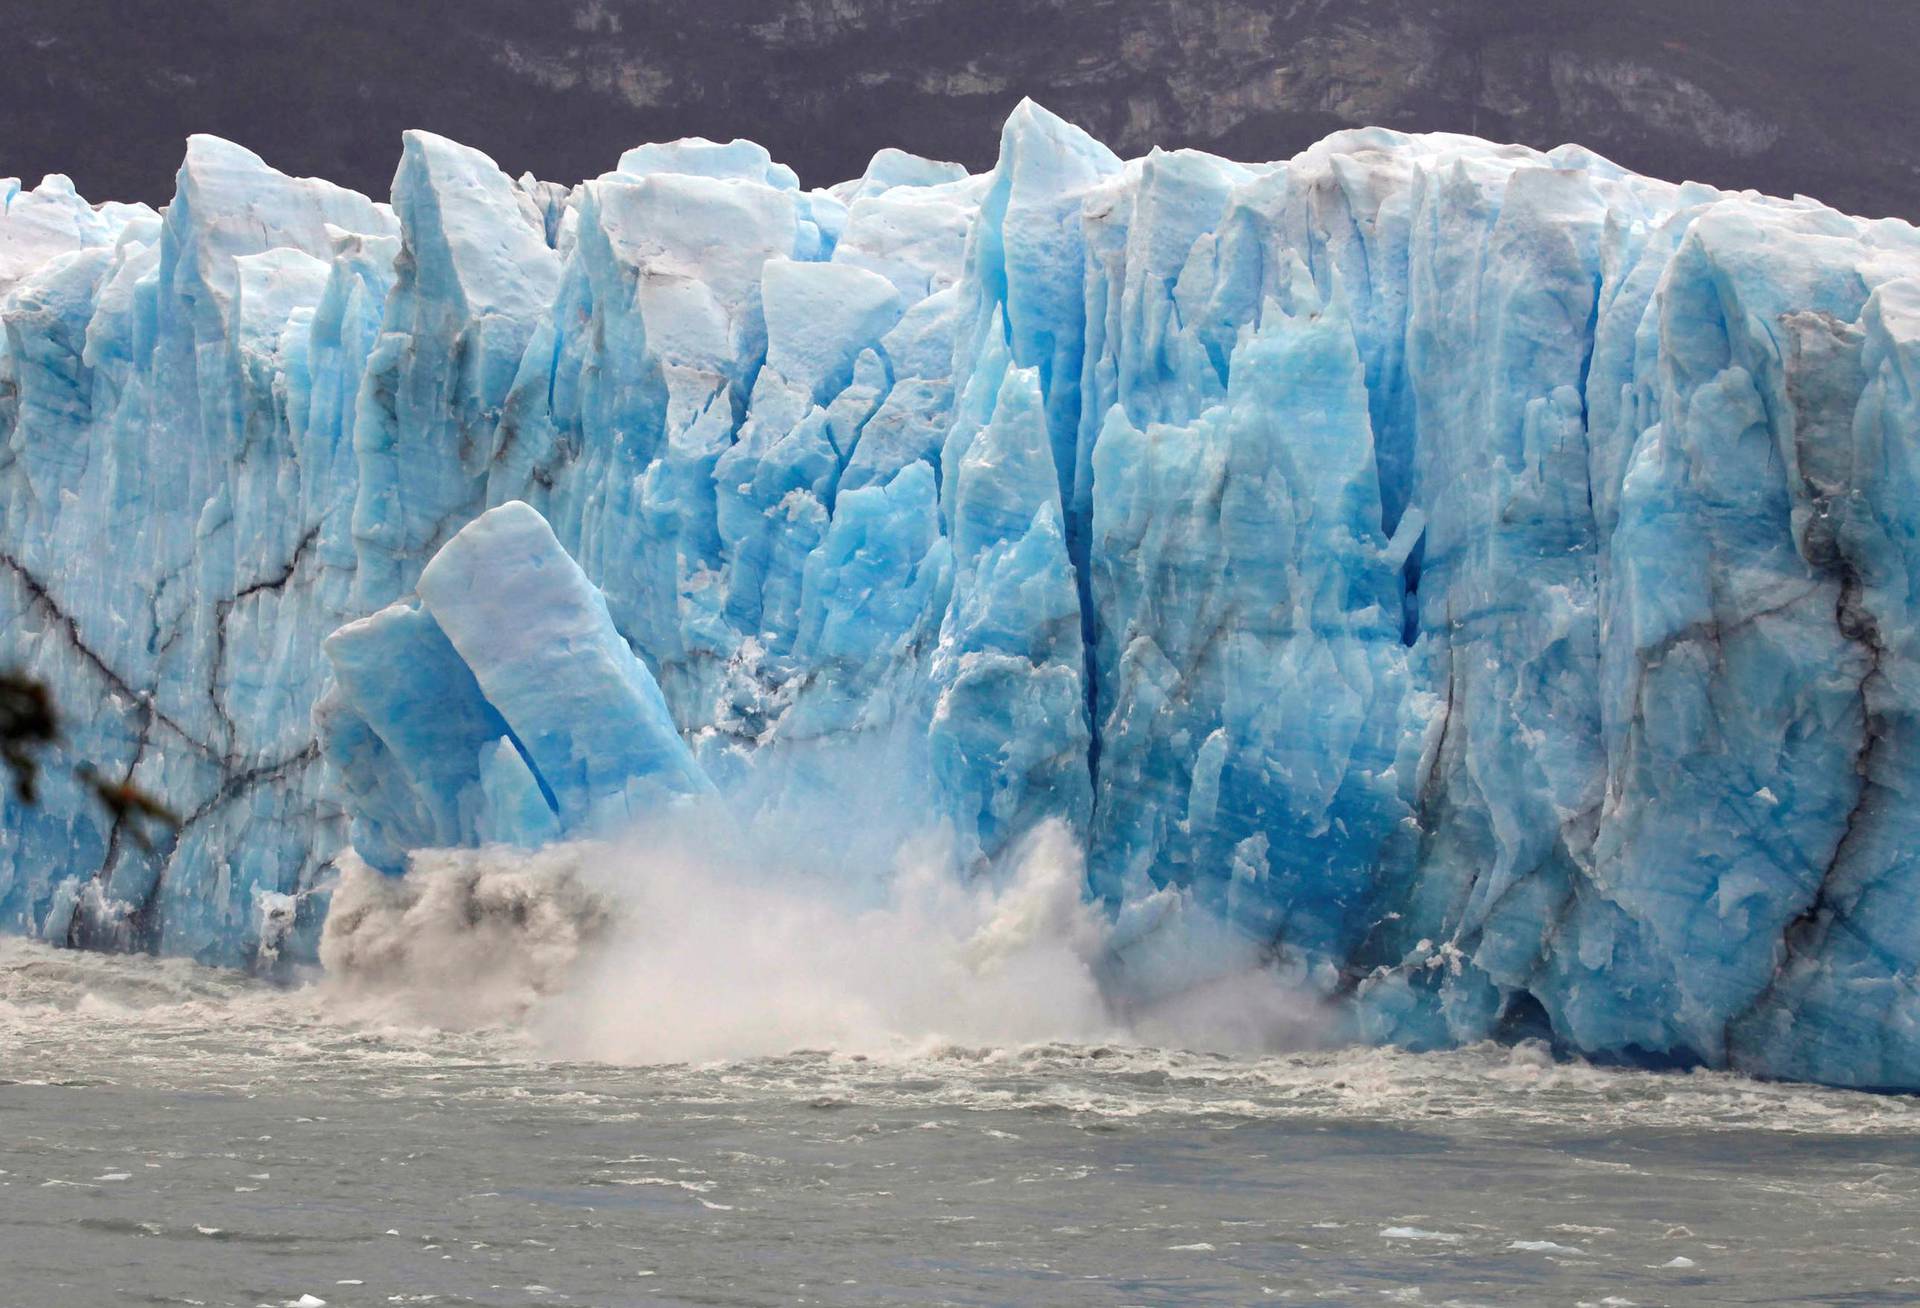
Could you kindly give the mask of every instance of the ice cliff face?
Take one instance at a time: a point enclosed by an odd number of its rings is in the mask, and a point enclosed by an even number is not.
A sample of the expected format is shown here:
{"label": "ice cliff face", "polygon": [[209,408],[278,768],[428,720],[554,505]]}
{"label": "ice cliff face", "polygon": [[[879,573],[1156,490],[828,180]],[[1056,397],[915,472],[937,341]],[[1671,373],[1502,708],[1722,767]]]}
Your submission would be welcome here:
{"label": "ice cliff face", "polygon": [[1245,166],[1186,151],[1123,162],[1074,127],[1023,105],[984,176],[884,151],[860,180],[810,192],[750,143],[646,145],[574,190],[506,177],[473,150],[411,134],[388,207],[196,137],[164,214],[0,182],[0,654],[54,683],[75,752],[162,795],[187,817],[179,836],[148,855],[57,776],[43,808],[9,807],[0,834],[0,923],[75,945],[155,948],[237,965],[311,956],[328,866],[345,842],[389,872],[414,848],[590,834],[711,787],[750,803],[802,804],[823,769],[872,767],[874,805],[922,804],[976,871],[1047,817],[1076,831],[1139,977],[1174,920],[1220,923],[1227,956],[1273,960],[1343,1002],[1365,1037],[1428,1044],[1537,1030],[1591,1054],[1680,1059],[1853,1084],[1920,1087],[1920,821],[1908,801],[1920,778],[1920,232],[1799,203],[1645,180],[1573,147],[1547,154],[1460,138],[1348,131],[1283,164]]}

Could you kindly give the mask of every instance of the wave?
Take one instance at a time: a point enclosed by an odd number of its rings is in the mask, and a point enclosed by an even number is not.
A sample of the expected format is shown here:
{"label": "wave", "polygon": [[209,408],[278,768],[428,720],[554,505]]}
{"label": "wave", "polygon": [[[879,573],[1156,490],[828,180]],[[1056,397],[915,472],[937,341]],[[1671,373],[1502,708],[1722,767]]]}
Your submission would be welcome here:
{"label": "wave", "polygon": [[23,939],[0,939],[0,1045],[9,1051],[0,1078],[17,1083],[138,1085],[181,1092],[268,1095],[294,1085],[326,1084],[332,1094],[435,1105],[500,1103],[533,1116],[585,1113],[607,1120],[639,1120],[661,1112],[724,1113],[776,1099],[830,1113],[843,1107],[916,1112],[935,1130],[959,1112],[1012,1113],[1000,1126],[1018,1133],[1020,1115],[1064,1116],[1093,1127],[1132,1129],[1183,1121],[1222,1127],[1269,1120],[1398,1123],[1438,1130],[1585,1133],[1626,1129],[1728,1131],[1910,1138],[1920,1129],[1920,1100],[1749,1079],[1716,1071],[1656,1072],[1611,1068],[1555,1057],[1540,1044],[1474,1046],[1429,1054],[1355,1046],[1254,1057],[1128,1043],[926,1044],[876,1053],[794,1048],[777,1054],[636,1067],[558,1058],[524,1025],[445,1027],[405,1016],[398,1005],[350,998],[329,981],[284,988],[179,960],[60,951]]}

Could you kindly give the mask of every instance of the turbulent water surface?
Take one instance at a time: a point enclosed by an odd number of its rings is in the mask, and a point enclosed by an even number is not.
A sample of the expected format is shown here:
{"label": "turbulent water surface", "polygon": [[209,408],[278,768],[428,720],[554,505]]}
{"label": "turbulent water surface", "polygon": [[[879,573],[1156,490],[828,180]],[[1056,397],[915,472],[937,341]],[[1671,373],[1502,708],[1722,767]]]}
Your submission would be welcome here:
{"label": "turbulent water surface", "polygon": [[321,986],[282,990],[189,964],[69,953],[6,940],[0,953],[0,1296],[6,1305],[177,1304],[1080,1303],[1907,1304],[1920,1297],[1920,1103],[1715,1075],[1625,1072],[1554,1062],[1541,1049],[1481,1047],[1425,1057],[1371,1049],[1240,1059],[1114,1044],[971,1047],[930,1040],[862,1056],[814,1049],[738,1061],[634,1067],[554,1060],[517,1029],[433,1031]]}

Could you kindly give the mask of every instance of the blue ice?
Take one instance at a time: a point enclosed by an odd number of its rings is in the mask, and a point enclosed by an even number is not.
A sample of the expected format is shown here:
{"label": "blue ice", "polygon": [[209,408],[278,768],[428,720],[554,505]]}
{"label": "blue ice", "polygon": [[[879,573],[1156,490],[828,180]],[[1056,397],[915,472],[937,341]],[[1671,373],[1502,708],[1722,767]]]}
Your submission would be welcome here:
{"label": "blue ice", "polygon": [[1920,381],[1920,232],[1793,201],[1641,178],[1575,146],[1544,153],[1456,136],[1344,131],[1281,163],[1243,165],[1186,150],[1124,160],[1031,102],[1014,111],[987,174],[884,150],[861,178],[813,190],[752,142],[641,145],[577,187],[506,175],[481,153],[424,132],[406,136],[390,205],[278,171],[234,144],[194,137],[166,209],[85,203],[64,178],[0,183],[0,653],[49,682],[69,715],[64,751],[159,794],[186,822],[149,854],[55,767],[40,807],[7,804],[0,830],[0,927],[78,946],[156,950],[239,967],[311,959],[341,851],[397,874],[416,849],[590,836],[711,791],[805,804],[808,761],[884,750],[890,788],[950,836],[961,868],[988,877],[1037,823],[1064,822],[1088,854],[1088,889],[1142,960],[1162,922],[1205,919],[1217,954],[1288,968],[1344,1012],[1356,1037],[1421,1046],[1542,1033],[1574,1051],[1920,1089]]}

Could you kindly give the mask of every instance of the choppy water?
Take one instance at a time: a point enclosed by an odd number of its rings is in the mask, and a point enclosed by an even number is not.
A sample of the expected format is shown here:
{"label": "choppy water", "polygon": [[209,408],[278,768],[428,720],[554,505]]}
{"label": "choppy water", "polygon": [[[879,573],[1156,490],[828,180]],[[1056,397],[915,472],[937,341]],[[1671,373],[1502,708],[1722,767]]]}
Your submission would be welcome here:
{"label": "choppy water", "polygon": [[926,1047],[871,1059],[813,1050],[747,1061],[641,1068],[544,1061],[515,1033],[420,1031],[335,1011],[320,990],[278,990],[180,963],[69,954],[0,942],[0,1302],[6,1305],[205,1304],[719,1304],[1887,1304],[1920,1302],[1920,1101],[1772,1085],[1712,1074],[1651,1074],[1555,1064],[1538,1050],[1482,1048],[1435,1056],[1359,1051],[1250,1059],[1112,1046]]}

